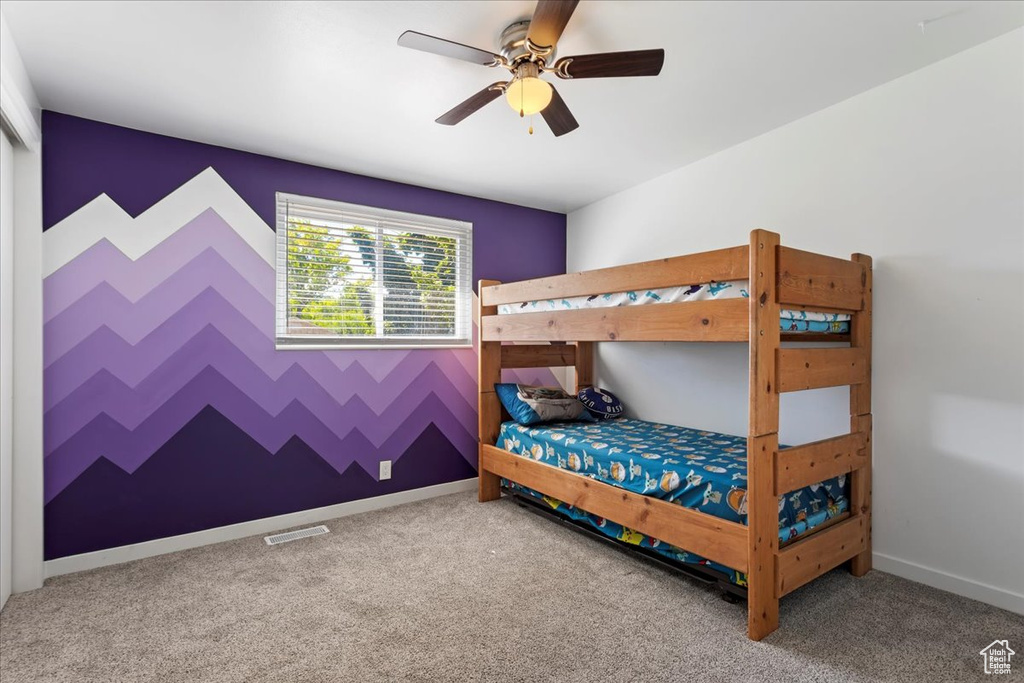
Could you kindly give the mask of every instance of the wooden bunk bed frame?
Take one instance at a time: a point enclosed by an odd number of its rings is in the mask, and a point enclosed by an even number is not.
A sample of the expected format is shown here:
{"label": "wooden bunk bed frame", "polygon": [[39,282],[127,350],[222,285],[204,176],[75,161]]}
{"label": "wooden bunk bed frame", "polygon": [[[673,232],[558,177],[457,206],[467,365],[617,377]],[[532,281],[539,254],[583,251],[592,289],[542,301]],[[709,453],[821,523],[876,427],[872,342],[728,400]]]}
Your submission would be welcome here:
{"label": "wooden bunk bed frame", "polygon": [[[780,246],[779,234],[754,229],[749,245],[647,262],[504,284],[491,280],[479,281],[479,501],[499,499],[501,477],[748,574],[748,638],[758,641],[778,628],[779,598],[849,560],[851,573],[860,577],[871,569],[871,368],[872,258],[859,253],[846,260]],[[748,526],[639,494],[516,455],[495,446],[504,412],[493,386],[501,381],[502,368],[574,367],[577,389],[592,385],[594,341],[743,342],[749,344],[749,406],[747,494]],[[841,436],[779,450],[779,393],[843,385],[850,386],[850,433]],[[749,279],[749,298],[497,315],[497,305],[743,279]],[[778,495],[843,474],[850,474],[849,511],[781,546],[778,537]],[[780,331],[780,308],[852,314],[849,334],[786,334]],[[849,346],[781,348],[781,341],[840,341]]]}

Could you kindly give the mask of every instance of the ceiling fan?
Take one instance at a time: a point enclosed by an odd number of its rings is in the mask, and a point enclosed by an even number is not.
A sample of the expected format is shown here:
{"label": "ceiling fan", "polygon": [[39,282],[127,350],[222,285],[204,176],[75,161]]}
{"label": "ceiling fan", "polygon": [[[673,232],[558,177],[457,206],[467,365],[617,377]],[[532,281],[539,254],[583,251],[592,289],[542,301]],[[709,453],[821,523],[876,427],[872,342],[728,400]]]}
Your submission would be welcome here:
{"label": "ceiling fan", "polygon": [[511,24],[501,33],[499,54],[413,31],[406,31],[398,38],[398,45],[491,67],[503,67],[512,73],[512,80],[493,83],[436,119],[437,124],[455,125],[504,94],[509,105],[522,116],[540,113],[557,138],[578,128],[578,123],[554,87],[539,76],[550,73],[564,80],[611,77],[655,76],[660,73],[664,60],[664,49],[658,49],[594,54],[564,57],[554,61],[556,44],[580,0],[539,0],[532,18]]}

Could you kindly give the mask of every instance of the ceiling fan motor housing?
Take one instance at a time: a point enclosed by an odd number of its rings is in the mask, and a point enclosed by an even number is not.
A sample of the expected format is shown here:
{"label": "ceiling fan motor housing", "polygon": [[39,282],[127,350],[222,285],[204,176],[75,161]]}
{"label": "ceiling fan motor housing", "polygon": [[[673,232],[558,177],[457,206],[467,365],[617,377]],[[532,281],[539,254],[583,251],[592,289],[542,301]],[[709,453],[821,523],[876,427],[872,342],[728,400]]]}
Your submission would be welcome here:
{"label": "ceiling fan motor housing", "polygon": [[544,49],[544,55],[537,54],[542,51],[535,46],[533,51],[527,46],[527,36],[530,25],[530,20],[522,20],[509,25],[502,31],[500,39],[500,54],[507,60],[510,65],[514,65],[519,62],[530,61],[535,57],[541,57],[542,61],[549,63],[554,59],[554,47],[548,51]]}

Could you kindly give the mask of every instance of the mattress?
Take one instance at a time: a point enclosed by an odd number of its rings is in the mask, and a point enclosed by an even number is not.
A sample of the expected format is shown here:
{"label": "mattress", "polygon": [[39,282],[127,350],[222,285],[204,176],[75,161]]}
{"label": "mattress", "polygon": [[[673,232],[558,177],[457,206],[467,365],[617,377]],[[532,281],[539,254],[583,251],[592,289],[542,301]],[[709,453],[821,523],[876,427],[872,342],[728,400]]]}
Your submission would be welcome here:
{"label": "mattress", "polygon": [[[503,422],[496,446],[523,457],[534,459],[642,495],[651,496],[738,523],[746,524],[746,438],[625,418],[592,423],[558,423],[525,427],[515,422]],[[779,538],[782,543],[797,537],[848,509],[846,475],[779,496]],[[745,575],[737,571],[513,483],[507,485],[542,501],[560,514],[584,522],[611,537],[637,545],[643,545],[679,562],[707,565],[727,575],[734,584],[746,585]]]}
{"label": "mattress", "polygon": [[[630,291],[581,297],[541,300],[498,305],[498,315],[520,313],[625,306],[738,298],[749,297],[747,279],[640,291]],[[780,316],[780,328],[787,333],[811,332],[816,333],[849,333],[850,315],[787,309],[782,309]]]}

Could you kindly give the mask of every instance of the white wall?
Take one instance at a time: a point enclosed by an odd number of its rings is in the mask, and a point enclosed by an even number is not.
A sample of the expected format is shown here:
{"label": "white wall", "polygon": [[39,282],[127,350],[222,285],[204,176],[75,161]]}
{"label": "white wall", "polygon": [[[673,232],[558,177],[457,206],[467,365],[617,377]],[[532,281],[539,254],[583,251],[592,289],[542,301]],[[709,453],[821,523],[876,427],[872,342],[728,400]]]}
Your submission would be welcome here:
{"label": "white wall", "polygon": [[[574,271],[747,243],[749,229],[761,227],[781,232],[783,244],[839,256],[864,251],[875,261],[874,370],[874,566],[1024,613],[1024,232],[1024,30],[1018,30],[718,154],[571,213],[568,222],[568,270]],[[739,345],[602,344],[598,352],[598,377],[644,418],[744,434],[746,417],[746,348]],[[798,443],[848,431],[848,391],[832,389],[783,396],[781,439]],[[679,129],[671,135],[700,134]]]}
{"label": "white wall", "polygon": [[14,235],[13,386],[14,399],[13,403],[12,514],[12,591],[18,593],[41,587],[43,580],[43,369],[42,337],[43,325],[42,300],[42,202],[41,153],[20,146],[14,148]]}
{"label": "white wall", "polygon": [[12,466],[12,416],[13,384],[12,380],[13,262],[13,148],[5,132],[0,131],[0,609],[4,605],[11,592],[11,542],[12,488],[11,484]]}
{"label": "white wall", "polygon": [[13,593],[39,588],[43,582],[42,409],[42,223],[40,106],[4,17],[0,11],[0,111],[5,131],[3,165],[3,261],[0,285],[2,328],[1,356],[4,361],[0,391],[0,505],[0,596],[6,597],[8,585]]}

